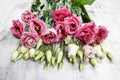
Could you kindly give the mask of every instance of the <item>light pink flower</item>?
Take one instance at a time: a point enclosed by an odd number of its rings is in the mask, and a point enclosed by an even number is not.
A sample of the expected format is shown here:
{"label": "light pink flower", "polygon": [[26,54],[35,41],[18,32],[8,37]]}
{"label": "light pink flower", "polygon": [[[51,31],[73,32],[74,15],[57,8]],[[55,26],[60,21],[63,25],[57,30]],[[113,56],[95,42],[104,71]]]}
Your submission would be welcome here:
{"label": "light pink flower", "polygon": [[95,56],[95,51],[93,47],[89,45],[84,45],[86,46],[82,46],[84,47],[82,48],[84,52],[84,57],[87,59],[96,57]]}
{"label": "light pink flower", "polygon": [[49,28],[51,29],[48,29],[42,37],[43,42],[46,44],[52,44],[58,42],[58,39],[56,30],[53,28]]}
{"label": "light pink flower", "polygon": [[62,8],[54,11],[53,10],[52,14],[54,21],[57,21],[55,22],[60,21],[65,21],[63,20],[67,17],[70,17],[72,15],[70,11],[65,7]]}
{"label": "light pink flower", "polygon": [[65,26],[65,31],[69,34],[75,34],[77,29],[79,28],[81,23],[80,19],[76,16],[75,15],[67,18],[66,18],[64,22]]}
{"label": "light pink flower", "polygon": [[78,29],[75,35],[75,37],[81,41],[85,44],[91,44],[94,40],[95,35],[96,31],[95,33],[95,27],[96,27],[94,22],[91,22],[87,23],[83,26]]}
{"label": "light pink flower", "polygon": [[13,20],[13,25],[10,29],[15,37],[20,38],[23,32],[25,31],[25,27],[24,27],[23,23],[18,20]]}
{"label": "light pink flower", "polygon": [[22,35],[20,40],[21,44],[28,48],[32,48],[35,47],[39,39],[39,36],[38,38],[37,34],[29,32],[24,32],[23,35]]}
{"label": "light pink flower", "polygon": [[57,31],[57,35],[60,41],[63,39],[65,39],[67,36],[67,34],[65,30],[65,26],[63,22],[58,22],[55,27],[56,31]]}
{"label": "light pink flower", "polygon": [[23,13],[21,17],[24,22],[28,25],[30,24],[31,19],[34,19],[39,17],[31,12],[32,11],[27,10],[24,12]]}
{"label": "light pink flower", "polygon": [[107,37],[108,35],[108,29],[107,31],[106,27],[102,26],[100,26],[99,25],[98,30],[95,37],[95,43],[98,44],[102,43]]}
{"label": "light pink flower", "polygon": [[38,35],[40,38],[45,31],[46,26],[44,22],[42,20],[36,19],[32,19],[30,23],[30,31],[35,33],[38,34]]}

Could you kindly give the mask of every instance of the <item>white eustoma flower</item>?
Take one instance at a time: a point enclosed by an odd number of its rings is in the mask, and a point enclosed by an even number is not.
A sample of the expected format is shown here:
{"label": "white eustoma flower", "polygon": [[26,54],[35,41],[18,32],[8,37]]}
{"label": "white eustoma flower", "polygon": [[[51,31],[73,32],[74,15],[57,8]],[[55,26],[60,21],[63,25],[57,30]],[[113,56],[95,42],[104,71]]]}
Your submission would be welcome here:
{"label": "white eustoma flower", "polygon": [[35,49],[33,48],[31,48],[29,52],[30,53],[30,57],[35,57]]}
{"label": "white eustoma flower", "polygon": [[102,57],[104,54],[101,49],[101,46],[99,45],[95,45],[94,47],[96,55],[99,57]]}
{"label": "white eustoma flower", "polygon": [[79,47],[78,45],[74,44],[69,44],[67,48],[68,48],[68,56],[76,56],[77,51]]}

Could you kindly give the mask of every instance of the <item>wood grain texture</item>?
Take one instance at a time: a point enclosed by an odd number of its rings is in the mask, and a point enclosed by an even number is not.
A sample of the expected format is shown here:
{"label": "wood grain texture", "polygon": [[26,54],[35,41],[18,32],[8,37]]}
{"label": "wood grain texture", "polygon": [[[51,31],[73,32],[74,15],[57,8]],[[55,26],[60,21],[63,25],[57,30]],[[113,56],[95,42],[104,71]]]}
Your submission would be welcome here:
{"label": "wood grain texture", "polygon": [[120,37],[119,33],[120,31],[120,0],[96,0],[94,4],[91,6],[86,6],[87,9],[91,18],[95,21],[97,25],[102,24],[100,25],[105,25],[109,30],[110,31],[109,36],[105,42],[107,43],[110,48],[110,50],[113,54],[115,58],[114,62],[112,63],[109,62],[108,59],[105,58],[103,61],[99,61],[99,66],[95,68],[95,69],[88,64],[85,64],[84,68],[82,72],[79,72],[78,67],[78,65],[74,65],[74,66],[65,59],[64,65],[62,69],[60,70],[55,69],[51,68],[47,70],[43,70],[43,64],[45,63],[34,62],[30,60],[28,61],[21,60],[15,63],[14,63],[10,61],[11,55],[12,52],[17,48],[18,44],[18,40],[15,38],[13,36],[9,30],[12,24],[12,20],[15,19],[20,19],[20,16],[23,11],[27,9],[30,9],[30,5],[32,0],[1,0],[0,5],[0,17],[1,15],[0,22],[0,80],[120,80],[120,75],[119,77],[120,71]]}

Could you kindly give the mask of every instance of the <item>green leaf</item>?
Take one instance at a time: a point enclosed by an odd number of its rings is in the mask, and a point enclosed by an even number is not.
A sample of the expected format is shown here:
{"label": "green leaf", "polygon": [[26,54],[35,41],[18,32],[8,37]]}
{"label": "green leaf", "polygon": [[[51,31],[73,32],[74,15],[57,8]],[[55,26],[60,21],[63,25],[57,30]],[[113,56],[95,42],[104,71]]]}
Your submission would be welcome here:
{"label": "green leaf", "polygon": [[95,0],[71,0],[74,5],[79,6],[88,5],[92,5]]}

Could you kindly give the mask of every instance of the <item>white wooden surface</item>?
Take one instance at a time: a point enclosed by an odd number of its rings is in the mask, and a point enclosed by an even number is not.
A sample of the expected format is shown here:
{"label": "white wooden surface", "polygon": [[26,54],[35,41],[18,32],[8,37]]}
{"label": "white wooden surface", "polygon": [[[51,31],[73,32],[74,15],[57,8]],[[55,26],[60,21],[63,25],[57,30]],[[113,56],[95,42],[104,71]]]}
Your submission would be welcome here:
{"label": "white wooden surface", "polygon": [[43,70],[43,64],[45,63],[34,62],[30,60],[28,61],[21,60],[15,63],[14,63],[10,61],[11,57],[11,53],[17,48],[18,44],[18,40],[12,36],[11,32],[9,30],[12,24],[12,20],[15,19],[19,19],[22,12],[27,9],[30,9],[30,7],[32,0],[0,0],[0,80],[120,80],[120,0],[96,0],[96,2],[91,6],[86,6],[87,9],[90,15],[94,21],[98,24],[104,25],[108,28],[110,32],[109,36],[106,41],[110,48],[110,50],[113,54],[115,58],[114,62],[112,63],[109,62],[108,59],[105,58],[103,61],[99,61],[99,66],[95,68],[95,69],[88,64],[85,64],[84,68],[82,72],[79,72],[78,68],[78,64],[74,66],[65,59],[64,65],[62,69],[60,70],[55,69],[51,68],[47,70]]}

